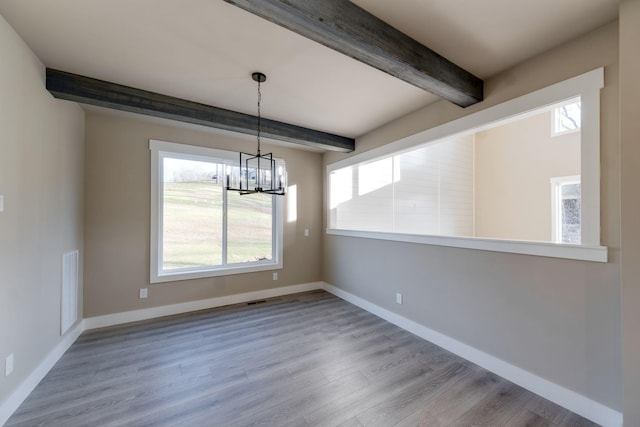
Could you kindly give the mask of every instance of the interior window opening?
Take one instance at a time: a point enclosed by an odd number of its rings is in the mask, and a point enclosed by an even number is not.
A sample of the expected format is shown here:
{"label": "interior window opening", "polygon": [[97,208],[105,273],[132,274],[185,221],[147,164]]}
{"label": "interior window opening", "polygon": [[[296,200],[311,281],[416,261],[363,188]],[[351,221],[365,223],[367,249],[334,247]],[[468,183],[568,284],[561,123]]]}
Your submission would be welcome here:
{"label": "interior window opening", "polygon": [[[330,228],[350,230],[499,239],[580,245],[581,105],[580,96],[563,102],[543,107],[453,136],[420,145],[407,150],[335,170],[330,173]],[[557,177],[573,177],[573,181],[561,184],[558,188],[549,187],[549,182]],[[557,126],[562,126],[563,140],[555,139]]]}

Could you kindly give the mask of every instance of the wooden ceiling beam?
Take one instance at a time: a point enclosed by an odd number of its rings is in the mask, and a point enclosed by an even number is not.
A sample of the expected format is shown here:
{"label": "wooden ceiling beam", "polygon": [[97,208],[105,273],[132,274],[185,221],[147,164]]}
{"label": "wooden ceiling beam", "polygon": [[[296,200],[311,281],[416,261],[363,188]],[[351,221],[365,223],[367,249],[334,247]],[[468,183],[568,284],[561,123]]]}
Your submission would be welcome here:
{"label": "wooden ceiling beam", "polygon": [[[62,71],[46,68],[46,88],[56,98],[92,105],[162,118],[211,127],[251,135],[257,135],[257,116],[250,115],[160,94]],[[263,137],[334,151],[350,152],[356,148],[354,139],[267,119],[261,118],[261,133]]]}
{"label": "wooden ceiling beam", "polygon": [[224,0],[230,3],[272,22],[362,62],[463,107],[471,105],[483,100],[483,81],[460,67],[361,8],[347,0]]}

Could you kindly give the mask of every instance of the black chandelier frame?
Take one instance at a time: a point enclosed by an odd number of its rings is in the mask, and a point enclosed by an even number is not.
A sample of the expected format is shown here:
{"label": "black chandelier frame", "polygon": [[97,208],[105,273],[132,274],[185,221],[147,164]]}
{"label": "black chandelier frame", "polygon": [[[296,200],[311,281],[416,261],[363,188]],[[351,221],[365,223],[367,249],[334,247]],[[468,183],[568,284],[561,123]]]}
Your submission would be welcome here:
{"label": "black chandelier frame", "polygon": [[[282,196],[286,194],[286,172],[282,165],[277,165],[277,161],[273,157],[272,153],[265,154],[261,154],[261,83],[266,82],[266,75],[260,72],[253,72],[252,79],[258,83],[258,98],[257,107],[258,111],[257,122],[257,153],[255,154],[240,152],[238,165],[239,169],[239,175],[238,179],[234,179],[235,188],[232,184],[230,176],[232,171],[228,169],[226,179],[226,191],[237,191],[241,195],[245,195],[259,193],[263,193]],[[253,181],[253,187],[249,184]]]}

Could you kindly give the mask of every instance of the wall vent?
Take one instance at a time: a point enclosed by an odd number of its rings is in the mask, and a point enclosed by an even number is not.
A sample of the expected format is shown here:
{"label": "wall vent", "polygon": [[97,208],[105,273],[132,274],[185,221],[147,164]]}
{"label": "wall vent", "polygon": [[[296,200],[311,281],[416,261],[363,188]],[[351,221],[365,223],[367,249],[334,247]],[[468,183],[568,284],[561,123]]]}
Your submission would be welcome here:
{"label": "wall vent", "polygon": [[76,250],[63,254],[62,262],[62,278],[61,301],[61,336],[78,320],[78,268],[79,252]]}

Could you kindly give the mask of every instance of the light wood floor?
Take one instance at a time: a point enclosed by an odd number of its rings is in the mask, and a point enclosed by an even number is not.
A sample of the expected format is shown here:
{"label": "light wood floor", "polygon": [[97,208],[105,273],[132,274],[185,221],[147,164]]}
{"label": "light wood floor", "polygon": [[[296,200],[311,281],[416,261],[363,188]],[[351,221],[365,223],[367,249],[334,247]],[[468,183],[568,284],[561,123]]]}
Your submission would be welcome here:
{"label": "light wood floor", "polygon": [[252,425],[283,426],[589,426],[593,424],[487,371],[323,291],[272,299],[262,303],[238,305],[86,332],[73,345],[8,422],[6,426],[248,426]]}

